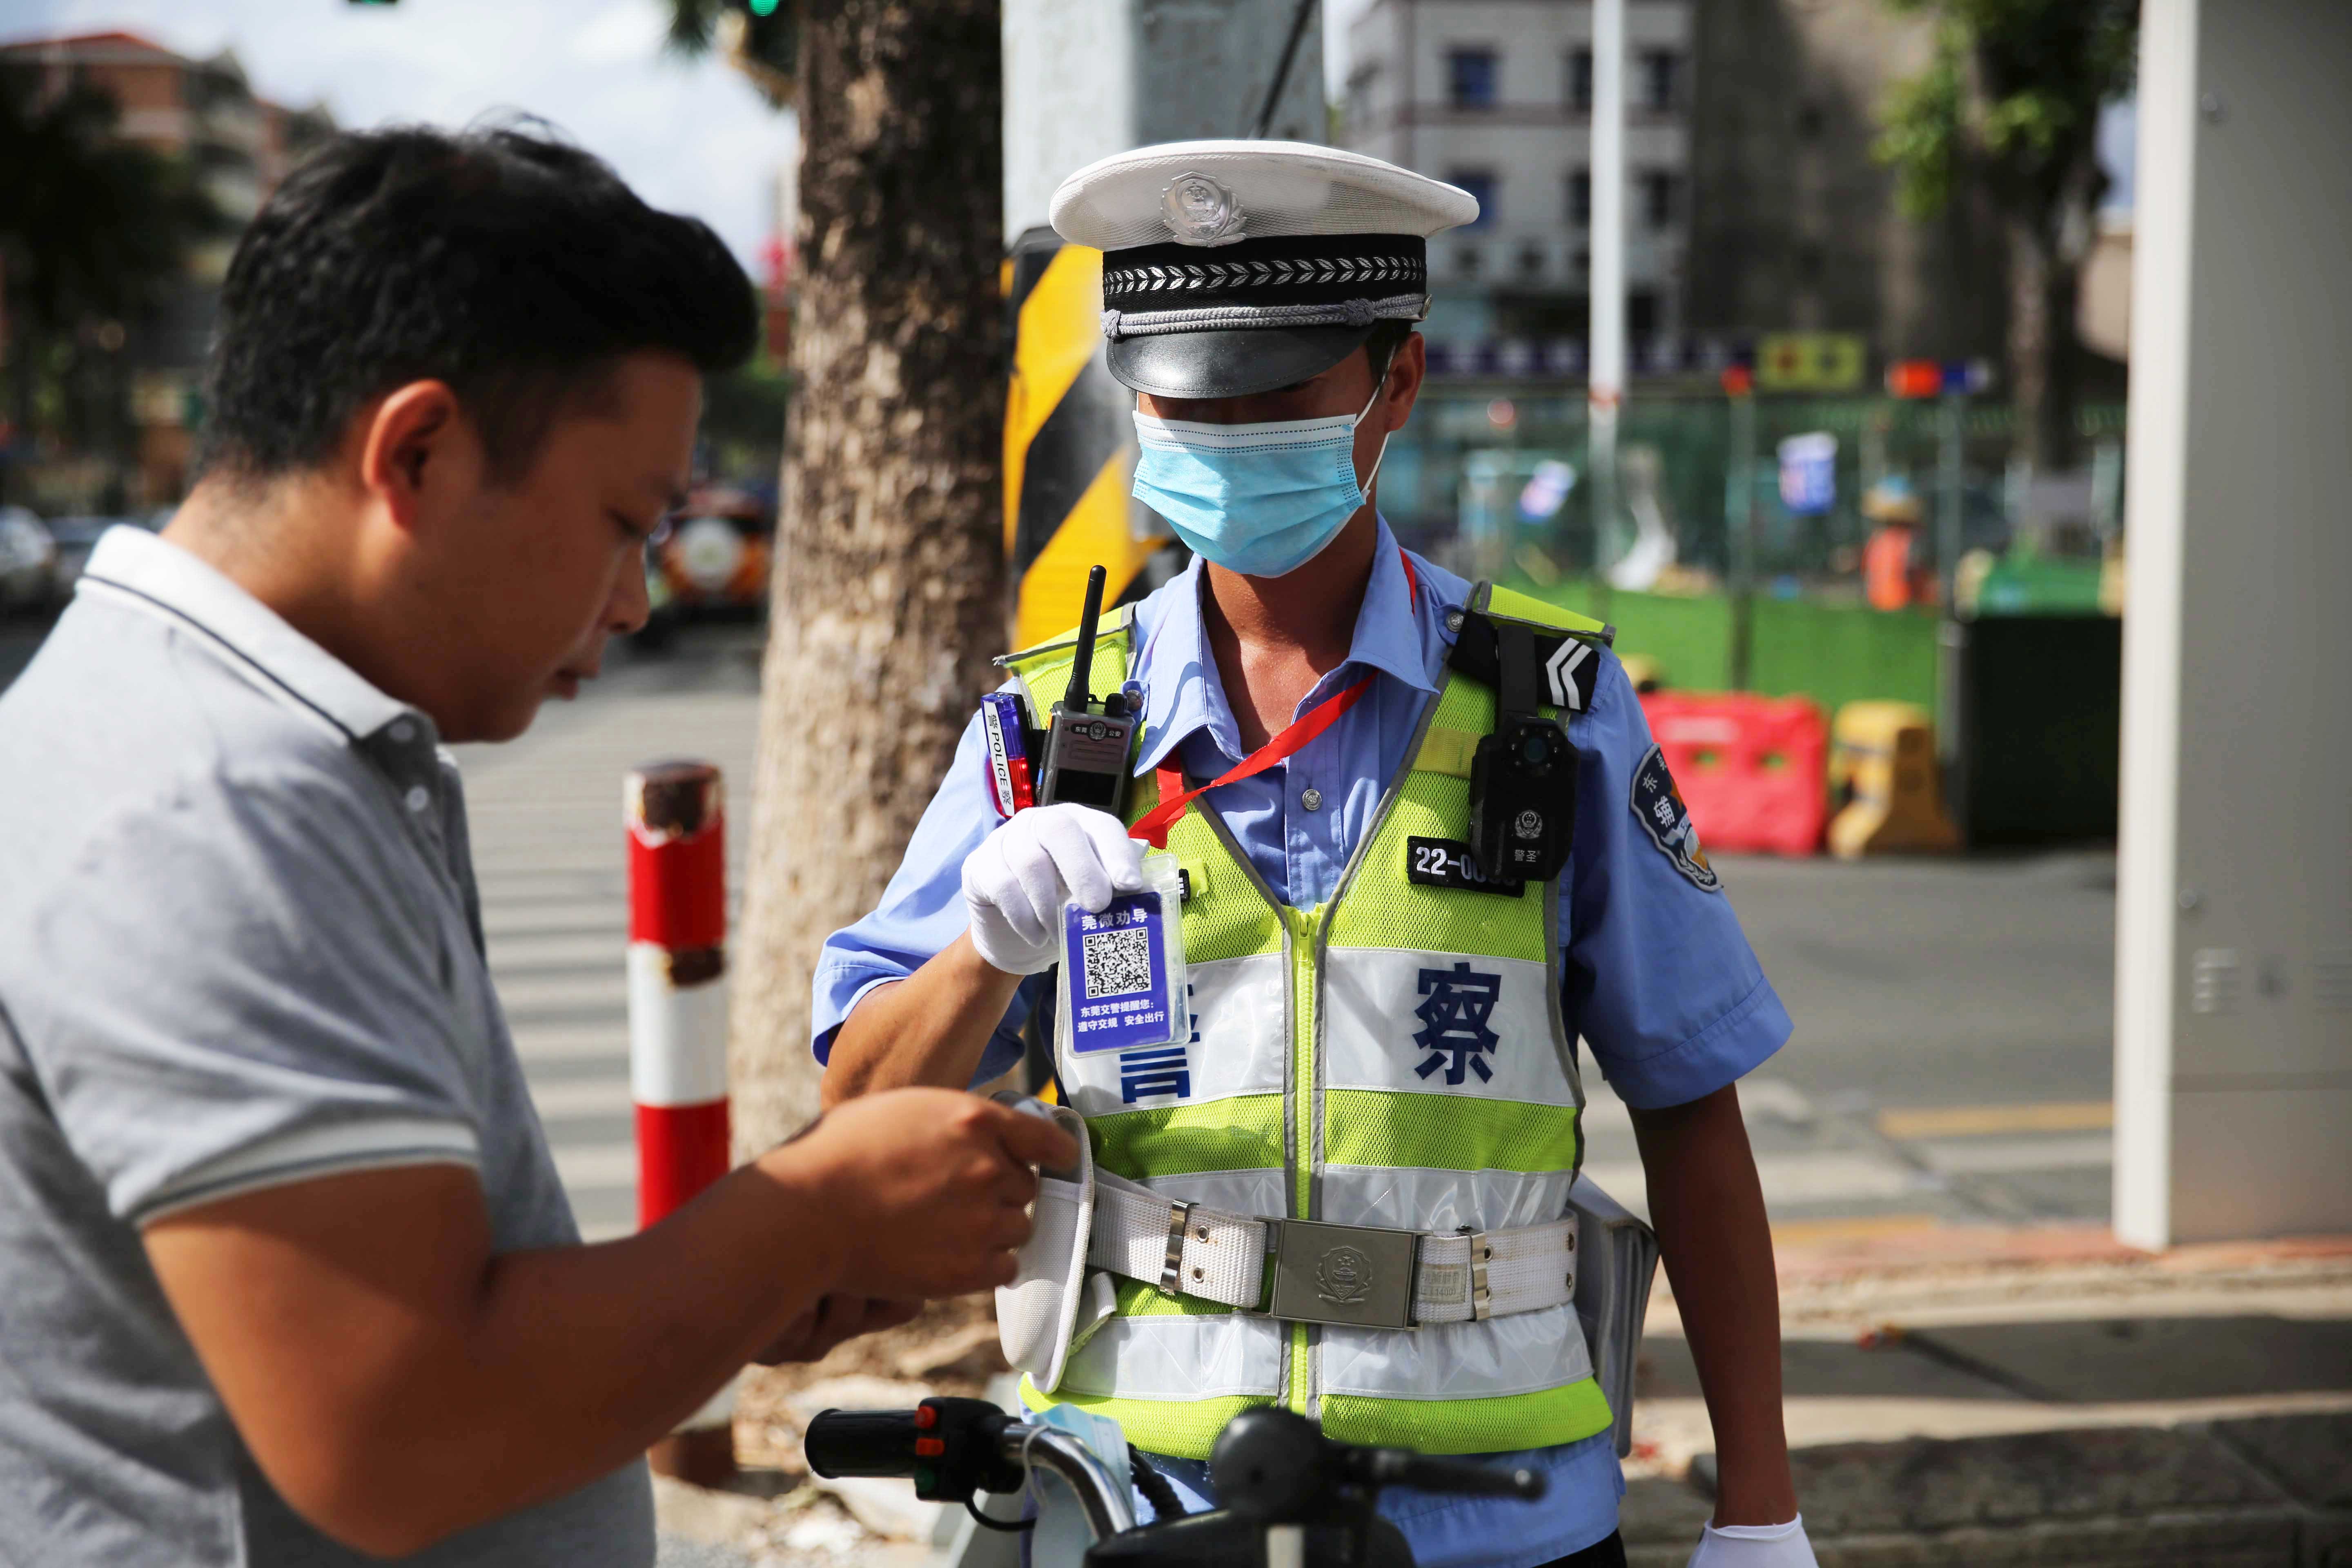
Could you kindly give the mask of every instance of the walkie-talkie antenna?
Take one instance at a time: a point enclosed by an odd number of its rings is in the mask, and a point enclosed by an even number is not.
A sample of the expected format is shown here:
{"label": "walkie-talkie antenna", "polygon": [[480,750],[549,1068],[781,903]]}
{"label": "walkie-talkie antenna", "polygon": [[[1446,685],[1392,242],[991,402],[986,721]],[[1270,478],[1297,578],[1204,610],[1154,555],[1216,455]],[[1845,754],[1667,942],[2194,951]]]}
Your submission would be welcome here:
{"label": "walkie-talkie antenna", "polygon": [[1069,711],[1082,713],[1089,710],[1091,663],[1107,577],[1106,568],[1098,564],[1090,568],[1069,683],[1063,705]]}

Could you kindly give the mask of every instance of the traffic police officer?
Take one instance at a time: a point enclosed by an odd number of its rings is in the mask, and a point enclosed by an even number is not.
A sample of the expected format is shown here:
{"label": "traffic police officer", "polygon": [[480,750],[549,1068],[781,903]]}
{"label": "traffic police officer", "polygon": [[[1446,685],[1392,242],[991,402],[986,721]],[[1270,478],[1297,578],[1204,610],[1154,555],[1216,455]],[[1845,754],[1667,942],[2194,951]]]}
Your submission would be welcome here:
{"label": "traffic police officer", "polygon": [[[1126,821],[1174,852],[1189,882],[1181,921],[1195,1031],[1181,1048],[1055,1058],[1063,1097],[1087,1119],[1099,1167],[1220,1210],[1446,1236],[1461,1230],[1553,1247],[1580,1151],[1579,1037],[1634,1115],[1661,1247],[1716,1429],[1719,1493],[1696,1563],[1780,1568],[1813,1562],[1796,1512],[1781,1422],[1777,1295],[1764,1211],[1733,1085],[1787,1039],[1790,1021],[1746,942],[1599,624],[1461,577],[1401,548],[1369,498],[1389,435],[1406,422],[1423,378],[1429,237],[1477,217],[1469,194],[1370,158],[1296,142],[1202,142],[1148,147],[1099,161],[1062,184],[1051,216],[1065,240],[1102,249],[1108,369],[1139,395],[1137,493],[1195,552],[1191,568],[1108,624],[1094,660],[1097,689],[1144,689]],[[1196,1495],[1214,1435],[1238,1409],[1277,1400],[1319,1419],[1332,1437],[1508,1458],[1549,1473],[1544,1502],[1386,1496],[1422,1564],[1622,1563],[1615,1527],[1622,1479],[1559,1257],[1530,1260],[1537,1293],[1470,1320],[1383,1331],[1271,1318],[1129,1279],[1047,1395],[1110,1415]],[[1069,804],[1001,814],[977,718],[876,911],[829,939],[815,973],[814,1039],[829,1101],[891,1086],[985,1082],[1018,1061],[1024,1021],[1045,1004],[1066,900],[1094,910],[1140,881],[1138,844],[1113,816]],[[1473,752],[1496,721],[1496,688],[1448,662],[1465,629],[1519,624],[1549,647],[1541,711],[1562,719],[1577,754],[1572,849],[1556,879],[1526,886],[1483,878],[1465,842]],[[1072,663],[1066,637],[1006,661],[1040,721]]]}

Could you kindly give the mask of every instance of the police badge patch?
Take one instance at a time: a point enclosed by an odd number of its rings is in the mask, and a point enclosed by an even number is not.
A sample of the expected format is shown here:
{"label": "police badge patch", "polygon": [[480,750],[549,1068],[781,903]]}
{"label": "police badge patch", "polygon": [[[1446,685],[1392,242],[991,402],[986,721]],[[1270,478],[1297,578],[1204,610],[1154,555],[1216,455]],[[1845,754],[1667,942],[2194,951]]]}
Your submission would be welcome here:
{"label": "police badge patch", "polygon": [[1683,876],[1704,891],[1719,892],[1722,884],[1701,847],[1698,835],[1658,745],[1653,744],[1633,773],[1629,805],[1656,847],[1669,858]]}

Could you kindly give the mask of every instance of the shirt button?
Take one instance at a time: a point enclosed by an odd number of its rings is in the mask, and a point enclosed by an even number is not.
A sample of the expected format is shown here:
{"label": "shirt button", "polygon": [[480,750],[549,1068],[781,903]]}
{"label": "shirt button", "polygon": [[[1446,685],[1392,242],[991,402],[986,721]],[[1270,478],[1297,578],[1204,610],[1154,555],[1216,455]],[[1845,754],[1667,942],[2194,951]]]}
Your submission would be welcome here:
{"label": "shirt button", "polygon": [[412,721],[402,720],[394,722],[390,726],[389,732],[390,737],[394,742],[404,744],[413,740],[415,731]]}
{"label": "shirt button", "polygon": [[1301,803],[1305,809],[1311,813],[1319,810],[1323,798],[1320,791],[1311,786],[1302,792]]}
{"label": "shirt button", "polygon": [[408,790],[404,798],[407,808],[413,812],[422,812],[431,804],[431,795],[423,785],[415,785]]}

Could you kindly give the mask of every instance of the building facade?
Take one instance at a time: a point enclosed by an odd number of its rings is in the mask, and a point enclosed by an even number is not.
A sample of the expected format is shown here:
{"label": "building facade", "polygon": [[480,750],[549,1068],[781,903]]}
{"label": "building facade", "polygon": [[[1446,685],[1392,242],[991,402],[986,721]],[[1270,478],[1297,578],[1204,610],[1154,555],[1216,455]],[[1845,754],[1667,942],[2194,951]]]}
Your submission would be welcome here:
{"label": "building facade", "polygon": [[[1894,175],[1872,156],[1886,92],[1930,59],[1933,17],[1896,12],[1882,0],[1627,0],[1625,69],[1628,326],[1635,376],[1706,375],[1775,333],[1838,333],[1860,339],[1868,365],[1909,356],[1999,359],[2005,315],[1998,224],[1965,178],[1944,218],[1917,222],[1897,210]],[[1426,334],[1441,374],[1581,376],[1588,317],[1591,0],[1374,0],[1351,26],[1342,124],[1346,145],[1471,189],[1486,210],[1478,226],[1441,237],[1432,254],[1434,302]]]}
{"label": "building facade", "polygon": [[52,465],[51,502],[109,510],[176,502],[188,482],[200,377],[223,279],[238,236],[287,172],[335,129],[324,106],[292,110],[254,94],[234,54],[194,60],[131,33],[112,32],[22,41],[0,46],[0,63],[32,71],[42,93],[60,93],[79,84],[97,88],[118,104],[117,136],[185,165],[218,218],[215,234],[191,250],[184,272],[130,321],[101,324],[94,338],[121,385],[128,450],[100,458],[86,453]]}
{"label": "building facade", "polygon": [[[1431,259],[1434,301],[1425,334],[1440,368],[1497,374],[1580,374],[1589,313],[1590,129],[1593,72],[1591,0],[1374,0],[1352,25],[1343,120],[1346,146],[1457,184],[1480,199],[1480,222],[1435,240]],[[1684,301],[1690,230],[1696,0],[1630,0],[1625,68],[1628,312],[1637,354],[1679,346],[1685,335]]]}
{"label": "building facade", "polygon": [[1979,189],[1963,175],[1943,216],[1915,220],[1898,210],[1895,174],[1873,157],[1883,104],[1895,85],[1931,63],[1933,11],[1897,12],[1884,0],[1696,0],[1691,177],[1694,198],[1690,264],[1684,277],[1684,320],[1701,336],[1738,337],[1781,331],[1852,333],[1863,338],[1874,364],[1907,357],[2000,360],[2006,316],[2000,223]]}

